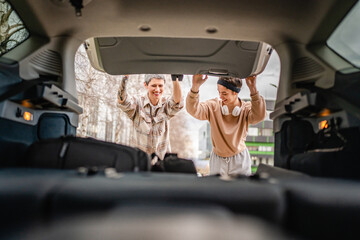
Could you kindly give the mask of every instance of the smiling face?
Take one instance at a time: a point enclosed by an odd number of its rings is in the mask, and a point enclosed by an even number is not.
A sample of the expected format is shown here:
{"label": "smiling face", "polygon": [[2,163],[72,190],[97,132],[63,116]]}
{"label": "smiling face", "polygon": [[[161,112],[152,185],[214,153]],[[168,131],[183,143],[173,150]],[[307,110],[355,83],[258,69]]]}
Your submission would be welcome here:
{"label": "smiling face", "polygon": [[150,100],[153,105],[157,105],[158,102],[161,98],[163,93],[164,87],[165,82],[164,79],[158,78],[152,78],[148,84],[144,83],[145,86],[148,91],[148,95]]}
{"label": "smiling face", "polygon": [[217,84],[218,92],[219,92],[219,96],[222,101],[223,104],[226,105],[231,106],[235,104],[238,97],[236,96],[239,95],[235,92],[219,84]]}

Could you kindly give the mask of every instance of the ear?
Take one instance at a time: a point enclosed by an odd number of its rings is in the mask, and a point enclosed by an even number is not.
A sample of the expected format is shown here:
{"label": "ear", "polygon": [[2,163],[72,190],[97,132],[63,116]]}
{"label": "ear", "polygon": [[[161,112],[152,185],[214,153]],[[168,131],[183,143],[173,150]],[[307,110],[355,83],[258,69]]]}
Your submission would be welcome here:
{"label": "ear", "polygon": [[144,82],[144,85],[147,90],[148,88],[148,84],[147,86],[146,82]]}

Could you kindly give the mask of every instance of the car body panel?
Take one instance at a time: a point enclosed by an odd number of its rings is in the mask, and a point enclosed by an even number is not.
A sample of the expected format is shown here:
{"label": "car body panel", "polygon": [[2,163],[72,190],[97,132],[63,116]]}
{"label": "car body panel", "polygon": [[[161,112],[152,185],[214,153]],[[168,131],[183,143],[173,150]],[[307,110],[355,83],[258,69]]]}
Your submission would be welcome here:
{"label": "car body panel", "polygon": [[228,41],[204,39],[155,38],[117,38],[97,38],[86,42],[86,47],[89,58],[93,66],[100,66],[96,69],[101,70],[113,75],[148,73],[165,73],[169,74],[179,72],[183,74],[205,74],[231,76],[243,78],[252,75],[261,73],[265,68],[271,53],[272,49],[269,45],[257,42],[241,41]]}

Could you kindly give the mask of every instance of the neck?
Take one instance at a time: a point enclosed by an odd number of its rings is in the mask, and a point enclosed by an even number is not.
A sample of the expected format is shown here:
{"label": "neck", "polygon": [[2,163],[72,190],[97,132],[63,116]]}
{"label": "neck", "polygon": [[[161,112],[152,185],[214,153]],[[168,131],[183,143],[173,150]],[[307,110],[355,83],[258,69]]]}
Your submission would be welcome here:
{"label": "neck", "polygon": [[236,100],[232,102],[231,101],[228,105],[228,107],[234,108],[232,107],[239,106],[240,106],[240,102],[239,98],[236,98]]}
{"label": "neck", "polygon": [[236,106],[240,106],[241,104],[239,98],[235,98],[237,99],[233,102],[227,104],[228,107],[230,112],[232,112],[232,111],[235,107]]}
{"label": "neck", "polygon": [[150,100],[151,104],[154,106],[156,106],[157,105],[159,101],[157,100]]}
{"label": "neck", "polygon": [[158,104],[159,100],[157,99],[150,98],[148,94],[148,96],[150,101],[153,106],[156,106]]}

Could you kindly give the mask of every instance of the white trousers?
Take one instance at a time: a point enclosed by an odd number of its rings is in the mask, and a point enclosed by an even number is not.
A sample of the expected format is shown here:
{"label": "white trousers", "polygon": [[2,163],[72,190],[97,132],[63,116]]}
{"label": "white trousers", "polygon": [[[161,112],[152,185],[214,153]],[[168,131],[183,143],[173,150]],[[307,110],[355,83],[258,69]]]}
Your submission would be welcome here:
{"label": "white trousers", "polygon": [[226,175],[235,175],[239,174],[248,176],[251,175],[251,158],[249,152],[247,148],[246,147],[243,151],[233,156],[229,157],[221,157],[212,152],[210,158],[210,175],[212,175],[219,174],[223,176]]}

